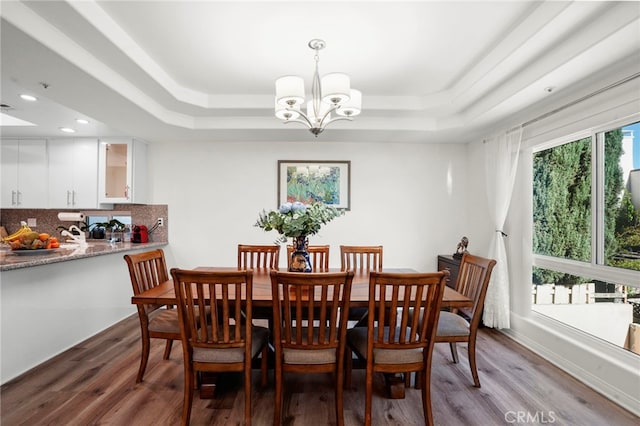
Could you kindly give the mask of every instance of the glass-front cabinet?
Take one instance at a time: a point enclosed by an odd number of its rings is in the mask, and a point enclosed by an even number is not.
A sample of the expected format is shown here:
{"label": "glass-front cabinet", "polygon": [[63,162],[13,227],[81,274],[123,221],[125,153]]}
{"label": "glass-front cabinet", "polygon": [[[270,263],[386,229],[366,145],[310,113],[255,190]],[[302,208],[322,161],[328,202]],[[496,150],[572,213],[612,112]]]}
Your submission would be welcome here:
{"label": "glass-front cabinet", "polygon": [[99,203],[146,203],[146,153],[147,145],[143,141],[132,139],[106,139],[99,142],[99,172],[98,176],[99,194]]}

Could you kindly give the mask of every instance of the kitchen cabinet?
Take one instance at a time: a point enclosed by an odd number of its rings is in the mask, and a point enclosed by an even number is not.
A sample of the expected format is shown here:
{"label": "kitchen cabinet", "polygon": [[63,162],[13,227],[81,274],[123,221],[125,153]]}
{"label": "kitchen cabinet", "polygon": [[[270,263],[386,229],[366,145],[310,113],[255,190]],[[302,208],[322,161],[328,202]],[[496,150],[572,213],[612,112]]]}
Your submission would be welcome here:
{"label": "kitchen cabinet", "polygon": [[0,149],[1,178],[0,187],[0,208],[35,208],[46,207],[48,191],[47,179],[48,175],[46,139],[2,139]]}
{"label": "kitchen cabinet", "polygon": [[437,259],[438,263],[437,270],[439,271],[444,270],[448,270],[450,274],[449,280],[446,285],[454,289],[456,282],[459,271],[460,263],[461,259],[454,258],[452,255],[438,255]]}
{"label": "kitchen cabinet", "polygon": [[97,172],[98,160],[98,139],[55,139],[48,141],[49,175],[49,208],[98,208],[98,176]]}
{"label": "kitchen cabinet", "polygon": [[100,203],[145,203],[147,195],[147,160],[146,156],[147,144],[141,140],[131,139],[106,139],[100,140],[99,148],[98,185],[99,189],[98,198]]}

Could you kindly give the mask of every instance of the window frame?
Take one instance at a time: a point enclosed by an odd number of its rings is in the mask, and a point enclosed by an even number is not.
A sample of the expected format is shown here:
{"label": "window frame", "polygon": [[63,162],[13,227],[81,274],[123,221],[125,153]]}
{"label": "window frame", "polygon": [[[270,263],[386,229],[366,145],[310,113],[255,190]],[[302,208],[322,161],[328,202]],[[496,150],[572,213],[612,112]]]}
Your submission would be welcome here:
{"label": "window frame", "polygon": [[[584,276],[611,283],[640,288],[639,272],[634,270],[620,268],[605,265],[604,230],[604,147],[605,133],[640,121],[640,114],[634,114],[614,121],[540,143],[531,147],[532,158],[535,153],[585,138],[591,138],[592,149],[591,176],[592,181],[591,190],[591,219],[592,223],[591,262],[585,262],[537,254],[533,250],[531,245],[532,266],[553,270],[578,276]],[[533,238],[533,211],[530,211],[531,234]],[[533,197],[533,188],[531,188],[531,197]]]}

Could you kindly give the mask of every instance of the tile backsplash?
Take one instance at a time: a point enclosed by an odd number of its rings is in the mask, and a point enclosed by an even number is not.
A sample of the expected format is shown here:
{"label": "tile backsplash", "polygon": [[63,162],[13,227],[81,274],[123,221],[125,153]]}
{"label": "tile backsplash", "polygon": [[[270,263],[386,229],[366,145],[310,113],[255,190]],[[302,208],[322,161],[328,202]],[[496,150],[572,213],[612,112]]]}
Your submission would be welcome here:
{"label": "tile backsplash", "polygon": [[150,235],[150,241],[157,242],[168,242],[168,228],[170,221],[168,215],[168,205],[116,204],[115,204],[112,209],[105,210],[89,209],[0,209],[0,225],[4,226],[9,234],[15,232],[20,226],[20,222],[30,219],[36,219],[37,226],[31,228],[35,231],[48,233],[53,236],[59,236],[61,231],[56,228],[61,225],[68,227],[77,222],[63,222],[58,219],[58,213],[63,212],[103,212],[108,213],[113,211],[122,212],[131,212],[132,224],[137,225],[146,225],[150,230],[160,216],[164,219],[164,226],[156,228]]}

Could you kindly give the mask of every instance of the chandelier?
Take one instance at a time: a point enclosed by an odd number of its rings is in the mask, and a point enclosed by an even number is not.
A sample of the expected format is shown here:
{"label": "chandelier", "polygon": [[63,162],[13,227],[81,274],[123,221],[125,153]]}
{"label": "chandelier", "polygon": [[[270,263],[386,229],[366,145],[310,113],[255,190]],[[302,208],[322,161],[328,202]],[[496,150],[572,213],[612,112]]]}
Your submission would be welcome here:
{"label": "chandelier", "polygon": [[[350,88],[350,77],[343,73],[329,73],[320,78],[318,69],[319,51],[325,47],[326,43],[319,39],[313,39],[307,45],[314,51],[315,69],[311,89],[312,99],[306,104],[306,113],[300,109],[305,100],[304,81],[302,77],[289,75],[276,79],[275,115],[286,123],[294,122],[304,124],[316,136],[323,131],[328,124],[340,120],[350,120],[361,112],[361,92]],[[336,113],[337,117],[332,117],[332,113]]]}

